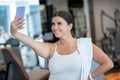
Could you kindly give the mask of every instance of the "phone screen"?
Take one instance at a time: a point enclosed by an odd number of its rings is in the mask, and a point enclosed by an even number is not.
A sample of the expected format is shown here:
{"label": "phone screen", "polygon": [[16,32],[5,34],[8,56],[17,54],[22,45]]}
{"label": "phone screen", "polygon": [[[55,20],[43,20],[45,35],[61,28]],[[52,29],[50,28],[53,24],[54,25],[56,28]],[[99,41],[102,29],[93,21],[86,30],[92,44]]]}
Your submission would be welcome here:
{"label": "phone screen", "polygon": [[17,6],[16,15],[15,17],[22,17],[20,18],[24,19],[25,9],[25,7],[23,6],[19,6],[18,8]]}

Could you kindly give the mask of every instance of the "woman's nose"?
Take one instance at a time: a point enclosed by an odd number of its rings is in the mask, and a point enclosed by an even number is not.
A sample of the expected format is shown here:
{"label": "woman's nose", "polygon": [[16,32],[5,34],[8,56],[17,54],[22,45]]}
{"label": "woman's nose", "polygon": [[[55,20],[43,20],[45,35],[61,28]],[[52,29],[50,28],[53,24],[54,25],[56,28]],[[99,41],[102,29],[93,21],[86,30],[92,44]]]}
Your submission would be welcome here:
{"label": "woman's nose", "polygon": [[53,25],[53,29],[57,29],[58,28],[57,25]]}

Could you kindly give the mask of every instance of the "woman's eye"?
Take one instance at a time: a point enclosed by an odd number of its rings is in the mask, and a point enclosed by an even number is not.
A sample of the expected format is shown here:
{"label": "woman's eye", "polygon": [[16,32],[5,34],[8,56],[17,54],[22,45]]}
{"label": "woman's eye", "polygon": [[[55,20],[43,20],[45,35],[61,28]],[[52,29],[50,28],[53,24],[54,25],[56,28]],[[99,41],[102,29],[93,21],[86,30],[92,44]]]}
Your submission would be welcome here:
{"label": "woman's eye", "polygon": [[61,25],[61,22],[58,22],[58,25]]}
{"label": "woman's eye", "polygon": [[54,25],[54,23],[51,24]]}

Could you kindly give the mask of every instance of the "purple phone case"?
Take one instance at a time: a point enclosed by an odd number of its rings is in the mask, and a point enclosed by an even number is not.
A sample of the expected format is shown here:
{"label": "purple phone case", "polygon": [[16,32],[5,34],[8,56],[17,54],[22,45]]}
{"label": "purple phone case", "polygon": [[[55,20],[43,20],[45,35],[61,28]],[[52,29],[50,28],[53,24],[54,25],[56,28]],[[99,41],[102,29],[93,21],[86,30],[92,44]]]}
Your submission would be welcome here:
{"label": "purple phone case", "polygon": [[16,16],[14,17],[22,17],[20,18],[24,19],[25,9],[25,7],[23,6],[19,6],[21,7],[17,7]]}

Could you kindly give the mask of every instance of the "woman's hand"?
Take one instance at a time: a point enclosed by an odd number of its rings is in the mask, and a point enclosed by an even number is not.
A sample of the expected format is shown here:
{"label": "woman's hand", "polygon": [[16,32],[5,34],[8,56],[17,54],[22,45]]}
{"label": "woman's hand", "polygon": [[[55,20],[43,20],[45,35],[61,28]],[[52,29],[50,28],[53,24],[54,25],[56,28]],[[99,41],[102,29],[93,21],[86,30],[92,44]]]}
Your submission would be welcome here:
{"label": "woman's hand", "polygon": [[12,35],[16,34],[17,31],[23,29],[24,27],[23,28],[24,23],[24,19],[20,18],[21,17],[16,17],[11,23],[11,28],[10,26],[11,33]]}

